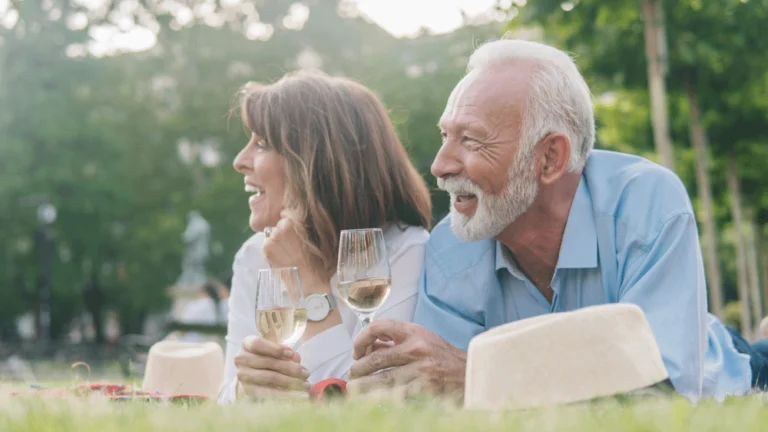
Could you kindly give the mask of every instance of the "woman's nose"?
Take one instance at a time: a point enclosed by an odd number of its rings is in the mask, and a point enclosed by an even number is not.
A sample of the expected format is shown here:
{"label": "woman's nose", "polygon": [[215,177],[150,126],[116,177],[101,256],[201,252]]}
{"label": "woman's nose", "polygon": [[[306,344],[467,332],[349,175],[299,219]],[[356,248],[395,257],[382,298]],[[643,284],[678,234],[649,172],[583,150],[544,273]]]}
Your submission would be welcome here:
{"label": "woman's nose", "polygon": [[245,174],[251,170],[252,170],[252,164],[253,158],[249,149],[250,146],[247,146],[238,153],[233,162],[233,166],[236,171],[242,174]]}

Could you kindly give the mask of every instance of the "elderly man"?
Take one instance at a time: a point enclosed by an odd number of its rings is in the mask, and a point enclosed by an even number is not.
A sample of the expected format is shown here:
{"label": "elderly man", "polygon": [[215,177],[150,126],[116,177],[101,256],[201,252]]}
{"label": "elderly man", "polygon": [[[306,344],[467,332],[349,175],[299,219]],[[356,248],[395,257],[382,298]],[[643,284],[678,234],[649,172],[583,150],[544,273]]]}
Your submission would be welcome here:
{"label": "elderly man", "polygon": [[482,45],[470,58],[468,72],[451,94],[439,124],[443,142],[431,168],[440,188],[450,193],[452,211],[434,230],[427,246],[426,269],[413,323],[374,321],[356,338],[350,386],[362,391],[372,387],[400,382],[442,393],[463,390],[468,343],[473,336],[501,324],[540,315],[607,303],[624,302],[637,304],[645,313],[658,344],[671,381],[677,391],[692,400],[709,395],[745,394],[750,388],[750,355],[737,351],[728,331],[707,312],[706,288],[694,211],[682,183],[672,172],[643,158],[593,149],[595,130],[590,90],[569,56],[554,48],[533,42],[502,40]]}

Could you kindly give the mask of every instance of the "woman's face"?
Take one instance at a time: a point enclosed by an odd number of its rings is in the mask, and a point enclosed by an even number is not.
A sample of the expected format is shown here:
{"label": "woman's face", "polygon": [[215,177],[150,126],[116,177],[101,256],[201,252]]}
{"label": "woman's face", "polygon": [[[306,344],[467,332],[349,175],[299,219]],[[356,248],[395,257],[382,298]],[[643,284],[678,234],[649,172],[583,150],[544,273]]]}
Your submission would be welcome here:
{"label": "woman's face", "polygon": [[248,201],[251,212],[249,222],[251,229],[256,232],[263,231],[265,227],[274,227],[280,219],[286,187],[285,176],[285,161],[283,157],[267,145],[265,140],[253,133],[251,139],[236,157],[233,164],[235,170],[244,175],[245,191],[251,194]]}

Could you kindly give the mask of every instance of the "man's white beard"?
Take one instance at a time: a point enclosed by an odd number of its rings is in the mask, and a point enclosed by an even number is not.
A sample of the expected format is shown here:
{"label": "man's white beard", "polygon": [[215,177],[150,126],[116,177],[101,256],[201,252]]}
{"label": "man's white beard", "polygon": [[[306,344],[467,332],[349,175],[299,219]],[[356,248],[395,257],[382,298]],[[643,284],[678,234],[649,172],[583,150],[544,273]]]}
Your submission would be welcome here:
{"label": "man's white beard", "polygon": [[[529,208],[537,196],[538,188],[533,160],[533,151],[518,154],[509,170],[507,187],[501,194],[484,194],[480,187],[467,179],[458,177],[438,178],[438,186],[443,190],[449,192],[451,205],[450,212],[452,232],[462,241],[467,242],[489,239],[495,237],[511,224]],[[477,198],[477,208],[473,216],[469,217],[457,211],[454,206],[457,195],[473,194]]]}

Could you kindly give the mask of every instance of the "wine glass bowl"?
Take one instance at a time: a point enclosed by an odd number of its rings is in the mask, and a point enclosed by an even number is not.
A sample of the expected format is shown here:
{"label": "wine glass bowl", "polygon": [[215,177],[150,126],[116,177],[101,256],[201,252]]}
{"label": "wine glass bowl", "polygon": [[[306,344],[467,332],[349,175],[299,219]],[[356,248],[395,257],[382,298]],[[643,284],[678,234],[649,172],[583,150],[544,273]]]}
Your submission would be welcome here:
{"label": "wine glass bowl", "polygon": [[386,245],[382,231],[379,227],[370,229],[343,230],[340,236],[338,266],[337,273],[339,294],[343,301],[358,315],[363,327],[369,323],[374,315],[387,299],[391,289],[391,272]]}
{"label": "wine glass bowl", "polygon": [[258,274],[256,298],[256,311],[255,315],[257,331],[262,338],[280,344],[292,347],[301,339],[306,328],[307,318],[306,304],[302,289],[297,267],[288,267],[286,268],[273,268],[259,270]]}

